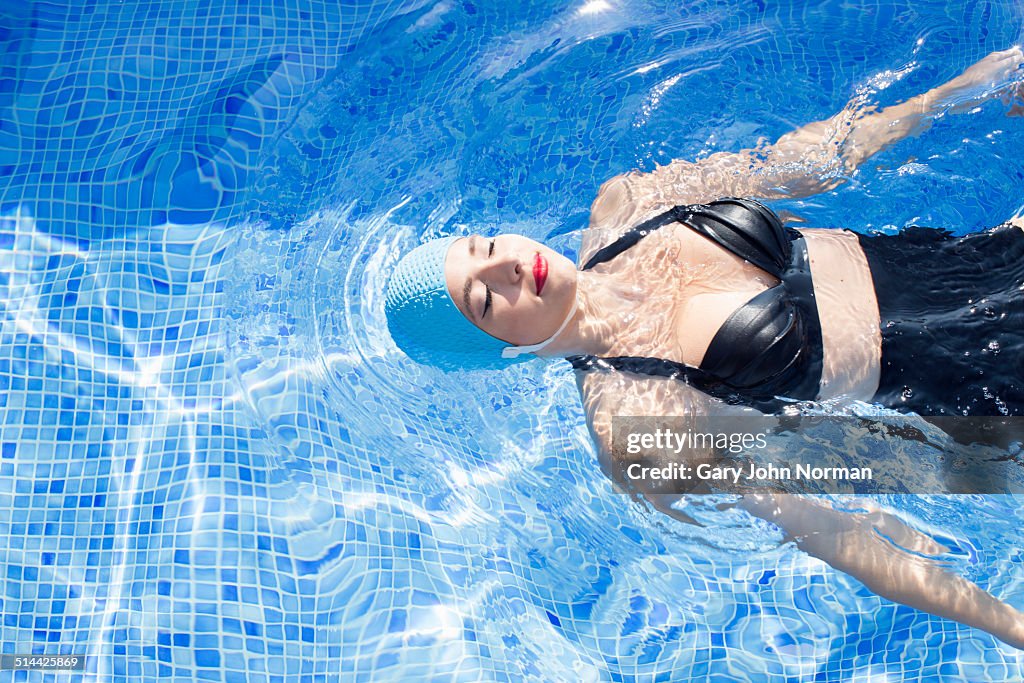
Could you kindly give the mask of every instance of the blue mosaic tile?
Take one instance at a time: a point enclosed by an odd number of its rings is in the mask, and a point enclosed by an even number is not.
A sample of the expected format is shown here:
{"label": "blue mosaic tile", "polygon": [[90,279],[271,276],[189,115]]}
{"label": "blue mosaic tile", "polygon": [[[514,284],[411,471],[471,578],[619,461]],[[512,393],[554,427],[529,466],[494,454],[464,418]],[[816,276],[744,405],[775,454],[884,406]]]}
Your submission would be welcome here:
{"label": "blue mosaic tile", "polygon": [[[613,174],[745,146],[831,112],[877,74],[916,63],[923,66],[877,95],[891,102],[1019,39],[1020,3],[915,3],[894,0],[818,8],[760,3],[565,3],[216,1],[99,2],[0,2],[0,535],[0,652],[87,655],[89,671],[59,680],[362,681],[698,681],[1013,680],[1023,676],[1019,655],[981,632],[890,603],[780,541],[774,532],[726,518],[715,529],[696,531],[658,519],[615,493],[598,468],[568,374],[527,368],[502,379],[441,377],[412,367],[394,352],[384,332],[379,291],[396,255],[421,238],[457,232],[517,229],[571,254],[597,186]],[[1019,207],[1019,195],[997,190],[1024,177],[1014,155],[1024,136],[993,109],[957,123],[938,121],[930,141],[910,141],[902,155],[965,159],[952,180],[900,175],[901,156],[887,155],[817,214],[829,225],[882,226],[912,220],[978,230]],[[909,496],[885,503],[923,519],[974,553],[957,567],[1002,596],[1020,584],[1018,505],[1005,499],[916,501]],[[50,680],[20,671],[2,680]]]}

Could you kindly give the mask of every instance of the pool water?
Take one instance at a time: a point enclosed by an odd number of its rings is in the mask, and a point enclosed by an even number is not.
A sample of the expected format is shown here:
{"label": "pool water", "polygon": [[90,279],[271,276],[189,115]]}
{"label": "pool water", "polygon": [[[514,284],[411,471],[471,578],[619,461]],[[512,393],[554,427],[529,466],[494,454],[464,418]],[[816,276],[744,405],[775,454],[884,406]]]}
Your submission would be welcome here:
{"label": "pool water", "polygon": [[[421,681],[1007,681],[1024,679],[1023,655],[982,632],[891,603],[791,546],[767,523],[696,500],[692,511],[707,527],[677,524],[618,495],[600,472],[568,365],[530,363],[501,374],[444,375],[413,364],[394,348],[384,326],[382,288],[399,255],[430,236],[516,230],[573,256],[598,186],[618,172],[750,146],[836,112],[855,94],[890,105],[948,79],[987,53],[1020,42],[1024,8],[1019,2],[698,2],[591,0],[574,3],[475,1],[330,3],[160,1],[55,3],[0,0],[0,532],[0,652],[86,655],[82,673],[0,672],[0,680]],[[1001,222],[1024,207],[1024,123],[993,102],[965,115],[939,117],[929,132],[880,154],[831,193],[773,204],[822,227],[893,230],[915,222],[969,233]],[[907,496],[881,497],[887,509],[951,546],[950,567],[1022,609],[1021,499],[1007,496]]]}

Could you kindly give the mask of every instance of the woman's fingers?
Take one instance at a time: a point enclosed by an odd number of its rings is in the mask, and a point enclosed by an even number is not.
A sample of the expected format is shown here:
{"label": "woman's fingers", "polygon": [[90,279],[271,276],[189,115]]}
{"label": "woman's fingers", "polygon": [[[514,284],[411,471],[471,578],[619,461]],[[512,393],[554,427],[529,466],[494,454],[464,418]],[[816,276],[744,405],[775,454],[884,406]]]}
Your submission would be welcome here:
{"label": "woman's fingers", "polygon": [[1016,46],[1009,49],[992,53],[966,69],[963,73],[942,86],[935,89],[931,94],[937,97],[937,103],[943,106],[949,113],[958,113],[972,108],[996,96],[1002,98],[1011,97],[1024,81],[1024,52],[1020,47]]}
{"label": "woman's fingers", "polygon": [[1015,71],[1019,69],[1024,61],[1024,53],[1018,45],[1009,49],[991,53],[964,71],[961,77],[971,84],[983,84],[987,82],[993,85],[1005,80]]}
{"label": "woman's fingers", "polygon": [[1008,116],[1020,116],[1024,115],[1024,81],[1015,84],[1000,96],[1003,104],[1010,107],[1006,114]]}

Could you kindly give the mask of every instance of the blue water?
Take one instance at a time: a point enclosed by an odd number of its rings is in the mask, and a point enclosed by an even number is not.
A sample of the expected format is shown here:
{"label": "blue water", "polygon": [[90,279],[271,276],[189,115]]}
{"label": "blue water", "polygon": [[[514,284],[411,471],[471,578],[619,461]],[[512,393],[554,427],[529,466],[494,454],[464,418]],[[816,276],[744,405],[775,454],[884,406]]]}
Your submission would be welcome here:
{"label": "blue water", "polygon": [[[885,106],[944,81],[987,53],[1020,40],[1024,8],[1017,2],[750,3],[595,0],[586,3],[430,2],[47,2],[0,0],[0,531],[0,652],[85,654],[87,673],[0,673],[0,680],[420,681],[1009,681],[1024,678],[1023,655],[982,632],[890,603],[786,543],[767,523],[693,503],[706,528],[679,525],[618,496],[600,472],[567,366],[530,364],[499,375],[444,376],[412,364],[393,348],[383,325],[381,287],[400,254],[427,236],[517,230],[573,254],[598,185],[616,173],[748,146],[836,112],[856,93]],[[1024,124],[995,102],[972,113],[938,119],[928,133],[878,155],[834,192],[778,204],[817,225],[890,230],[913,222],[970,232],[1001,222],[1024,205]],[[1018,607],[1024,607],[1020,499],[992,496],[903,496],[881,499],[888,509],[955,548],[950,567]]]}

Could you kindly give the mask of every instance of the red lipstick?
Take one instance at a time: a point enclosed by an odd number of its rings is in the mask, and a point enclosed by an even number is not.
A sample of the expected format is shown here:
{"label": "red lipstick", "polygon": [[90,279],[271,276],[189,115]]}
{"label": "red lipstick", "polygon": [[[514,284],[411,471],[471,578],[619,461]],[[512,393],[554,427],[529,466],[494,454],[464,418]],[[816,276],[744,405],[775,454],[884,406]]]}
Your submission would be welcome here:
{"label": "red lipstick", "polygon": [[548,264],[542,255],[538,252],[535,257],[533,267],[533,274],[536,287],[536,292],[539,297],[548,276]]}

